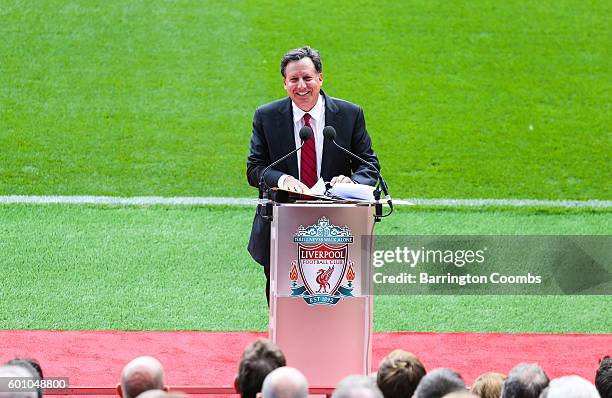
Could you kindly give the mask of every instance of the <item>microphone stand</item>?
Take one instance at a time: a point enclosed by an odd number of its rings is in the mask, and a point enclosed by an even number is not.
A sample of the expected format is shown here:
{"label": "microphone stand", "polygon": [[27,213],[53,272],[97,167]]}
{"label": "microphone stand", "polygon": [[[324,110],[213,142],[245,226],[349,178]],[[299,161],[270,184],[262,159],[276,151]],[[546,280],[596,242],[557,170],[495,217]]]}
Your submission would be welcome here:
{"label": "microphone stand", "polygon": [[[355,154],[346,149],[338,144],[335,139],[330,137],[335,146],[351,156],[368,165],[374,169],[378,175],[377,184],[373,193],[374,198],[376,202],[375,207],[375,222],[380,222],[382,218],[390,215],[393,211],[393,206],[391,198],[388,192],[388,189],[379,169],[372,163],[367,161]],[[387,202],[390,208],[390,212],[384,216],[382,213],[382,203],[380,203],[381,191],[381,187],[383,192],[386,196]]]}
{"label": "microphone stand", "polygon": [[302,127],[299,134],[303,144],[293,150],[269,165],[264,170],[261,175],[259,183],[259,198],[258,211],[262,218],[267,221],[273,221],[272,210],[272,202],[269,198],[269,187],[265,181],[265,174],[274,166],[278,164],[297,152],[302,148],[306,141],[312,137],[312,130],[307,127]]}

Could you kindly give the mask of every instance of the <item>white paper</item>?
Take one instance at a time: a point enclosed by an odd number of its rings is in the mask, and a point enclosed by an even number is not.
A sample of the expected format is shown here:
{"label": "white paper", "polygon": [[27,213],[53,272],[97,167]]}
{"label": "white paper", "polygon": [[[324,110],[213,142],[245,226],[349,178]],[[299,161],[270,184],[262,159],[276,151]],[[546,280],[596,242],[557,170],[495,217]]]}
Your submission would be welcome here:
{"label": "white paper", "polygon": [[336,183],[329,191],[330,194],[336,197],[349,200],[374,200],[373,190],[376,188],[371,186],[367,185],[352,183]]}

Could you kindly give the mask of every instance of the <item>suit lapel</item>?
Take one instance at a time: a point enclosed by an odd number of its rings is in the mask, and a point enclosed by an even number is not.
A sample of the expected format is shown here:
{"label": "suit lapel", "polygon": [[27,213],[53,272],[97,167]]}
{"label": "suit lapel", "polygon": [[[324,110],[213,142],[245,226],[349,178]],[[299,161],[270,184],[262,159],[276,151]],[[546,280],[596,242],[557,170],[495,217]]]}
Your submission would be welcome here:
{"label": "suit lapel", "polygon": [[[342,117],[339,113],[338,108],[332,98],[326,95],[321,90],[321,92],[325,97],[325,126],[333,126],[336,130],[337,134],[341,133]],[[330,140],[325,140],[323,147],[323,154],[321,166],[321,176],[324,176],[324,179],[333,177],[331,175],[333,167],[333,154],[336,150],[333,144]]]}
{"label": "suit lapel", "polygon": [[[287,98],[279,109],[277,120],[277,130],[279,133],[277,137],[278,141],[278,145],[280,149],[279,153],[283,156],[296,148],[295,144],[292,107],[290,98]],[[299,179],[297,156],[294,155],[285,160],[285,163],[289,172],[289,174]]]}

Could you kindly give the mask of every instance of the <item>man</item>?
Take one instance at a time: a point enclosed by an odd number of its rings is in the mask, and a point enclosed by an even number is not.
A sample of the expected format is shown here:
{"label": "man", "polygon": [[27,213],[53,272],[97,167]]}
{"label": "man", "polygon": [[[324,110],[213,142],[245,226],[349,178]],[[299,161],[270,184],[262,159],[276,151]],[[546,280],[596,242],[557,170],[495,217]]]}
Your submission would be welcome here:
{"label": "man", "polygon": [[268,340],[260,338],[248,346],[244,352],[239,367],[238,373],[234,384],[236,391],[241,394],[241,398],[255,398],[257,394],[261,391],[264,380],[269,373],[278,368],[286,365],[286,360],[280,348]]}
{"label": "man", "polygon": [[507,378],[504,383],[502,389],[502,398],[538,398],[540,394],[549,384],[549,378],[540,366],[536,364],[519,363],[509,373]]}
{"label": "man", "polygon": [[117,392],[120,397],[125,398],[134,398],[145,391],[152,390],[168,390],[164,383],[164,371],[160,362],[155,358],[148,356],[142,356],[130,361],[123,369],[120,384],[117,385]]}
{"label": "man", "polygon": [[600,394],[602,398],[612,398],[612,359],[608,356],[606,356],[600,360],[600,365],[596,373],[595,385]]}
{"label": "man", "polygon": [[383,394],[376,385],[374,378],[368,376],[358,375],[350,375],[341,380],[336,387],[332,395],[332,398],[383,398]]}
{"label": "man", "polygon": [[464,381],[458,373],[452,369],[446,368],[439,368],[433,370],[422,378],[413,396],[416,398],[440,398],[453,392],[459,392],[466,391],[466,387]]}
{"label": "man", "polygon": [[[333,126],[337,133],[336,142],[379,168],[378,160],[371,147],[371,141],[366,129],[362,108],[354,104],[328,96],[320,89],[323,83],[322,64],[319,52],[309,47],[303,47],[287,52],[281,62],[281,74],[288,97],[259,107],[254,114],[253,127],[247,164],[247,178],[250,185],[258,188],[265,168],[302,144],[299,137],[299,130],[306,125],[312,128],[314,135],[295,156],[290,157],[269,170],[263,178],[268,187],[280,187],[300,194],[315,184],[319,177],[332,184],[355,182],[368,185],[376,185],[377,171],[371,167],[350,157],[324,138],[322,133],[324,126]],[[254,260],[263,265],[267,281],[266,294],[269,301],[270,223],[256,213],[253,223],[248,249]]]}
{"label": "man", "polygon": [[[8,383],[9,380],[22,379],[30,378],[36,380],[38,380],[32,368],[29,369],[23,366],[17,365],[4,365],[0,367],[0,378],[4,383]],[[41,391],[37,389],[38,393],[34,391],[18,390],[9,391],[8,386],[5,384],[3,389],[0,392],[0,398],[35,398],[40,397],[39,392]]]}
{"label": "man", "polygon": [[297,369],[285,366],[276,369],[266,376],[262,386],[261,397],[266,398],[308,398],[308,383],[306,377]]}
{"label": "man", "polygon": [[544,396],[546,398],[601,398],[595,386],[583,378],[576,375],[571,375],[558,378],[551,381],[548,388],[545,389],[540,397]]}
{"label": "man", "polygon": [[382,392],[385,398],[398,398],[411,397],[416,389],[421,379],[425,376],[426,372],[425,368],[418,358],[413,354],[397,348],[381,361],[377,374],[377,385]]}

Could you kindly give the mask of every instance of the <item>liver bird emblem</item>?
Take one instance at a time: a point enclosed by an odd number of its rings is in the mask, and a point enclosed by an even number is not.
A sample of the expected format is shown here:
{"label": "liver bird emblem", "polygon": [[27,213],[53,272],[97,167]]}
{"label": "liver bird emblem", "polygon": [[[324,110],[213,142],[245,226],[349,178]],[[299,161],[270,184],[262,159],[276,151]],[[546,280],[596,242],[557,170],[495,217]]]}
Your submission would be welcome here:
{"label": "liver bird emblem", "polygon": [[334,266],[332,264],[327,270],[321,269],[320,268],[317,272],[316,282],[319,284],[319,288],[316,293],[328,293],[327,289],[330,288],[329,280],[334,270]]}

